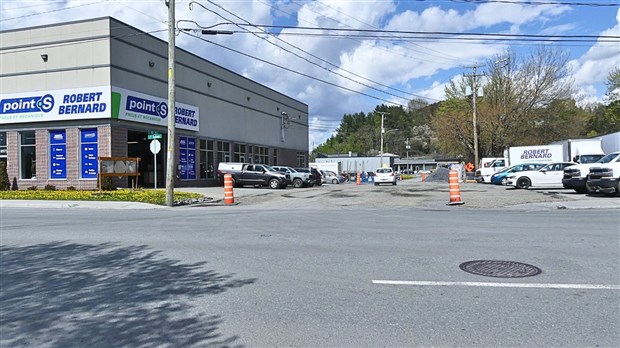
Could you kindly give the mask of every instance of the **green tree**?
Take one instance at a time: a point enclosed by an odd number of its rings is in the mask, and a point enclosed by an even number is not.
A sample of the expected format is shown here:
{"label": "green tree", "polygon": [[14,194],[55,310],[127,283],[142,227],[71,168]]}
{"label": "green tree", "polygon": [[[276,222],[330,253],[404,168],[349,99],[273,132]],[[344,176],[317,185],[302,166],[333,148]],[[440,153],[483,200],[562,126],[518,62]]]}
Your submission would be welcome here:
{"label": "green tree", "polygon": [[[556,126],[563,122],[574,122],[576,117],[584,116],[576,112],[563,112],[570,109],[571,103],[563,104],[556,102],[560,100],[569,100],[572,92],[572,84],[567,66],[567,55],[548,47],[538,47],[530,52],[528,56],[521,58],[509,50],[494,57],[487,62],[486,78],[478,78],[477,85],[482,85],[483,95],[476,98],[476,110],[479,157],[501,155],[506,147],[550,142],[544,131],[540,132],[535,131],[543,125],[545,129],[564,129]],[[448,154],[455,155],[462,155],[470,161],[474,158],[472,95],[467,93],[467,88],[473,86],[473,77],[467,77],[446,87],[446,101],[442,103],[433,120],[432,124],[439,140],[440,148]],[[563,114],[558,116],[543,112],[546,109],[561,110]],[[557,136],[561,139],[566,134],[562,131]]]}

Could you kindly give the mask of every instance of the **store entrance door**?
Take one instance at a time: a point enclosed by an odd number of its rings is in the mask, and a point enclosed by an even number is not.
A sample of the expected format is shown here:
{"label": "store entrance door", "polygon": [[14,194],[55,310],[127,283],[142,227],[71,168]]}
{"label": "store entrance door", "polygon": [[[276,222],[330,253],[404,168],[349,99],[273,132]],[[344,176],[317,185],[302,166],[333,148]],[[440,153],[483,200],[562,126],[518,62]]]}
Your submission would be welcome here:
{"label": "store entrance door", "polygon": [[162,149],[156,156],[150,151],[150,144],[152,140],[148,139],[146,131],[136,131],[128,130],[128,142],[127,149],[128,157],[140,157],[140,176],[138,180],[138,187],[151,188],[155,188],[155,176],[154,169],[155,158],[157,161],[157,188],[165,188],[165,158],[163,149],[165,144],[162,138],[158,140]]}

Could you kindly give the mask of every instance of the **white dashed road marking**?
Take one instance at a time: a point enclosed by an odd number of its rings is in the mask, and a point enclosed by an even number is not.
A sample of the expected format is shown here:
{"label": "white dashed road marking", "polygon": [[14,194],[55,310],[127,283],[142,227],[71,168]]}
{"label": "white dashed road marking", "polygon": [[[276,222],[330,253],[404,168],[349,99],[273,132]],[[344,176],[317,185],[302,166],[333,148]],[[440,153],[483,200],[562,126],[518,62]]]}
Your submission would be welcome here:
{"label": "white dashed road marking", "polygon": [[496,287],[519,288],[534,288],[557,289],[578,289],[601,290],[620,290],[620,285],[588,284],[555,284],[533,283],[504,283],[482,282],[458,282],[436,281],[408,281],[386,280],[372,280],[373,284],[392,285],[426,286],[453,286],[476,287]]}

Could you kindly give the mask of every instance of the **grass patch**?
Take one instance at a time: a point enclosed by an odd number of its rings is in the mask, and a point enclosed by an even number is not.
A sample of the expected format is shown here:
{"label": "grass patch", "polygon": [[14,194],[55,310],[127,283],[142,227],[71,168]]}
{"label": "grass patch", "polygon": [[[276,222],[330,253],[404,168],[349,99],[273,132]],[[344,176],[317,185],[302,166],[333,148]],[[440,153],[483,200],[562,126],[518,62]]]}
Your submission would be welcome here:
{"label": "grass patch", "polygon": [[[63,190],[30,190],[8,191],[0,191],[0,199],[5,200],[54,200],[97,201],[115,201],[138,202],[161,205],[165,205],[165,198],[166,194],[165,190],[140,190],[120,189],[113,191]],[[174,201],[176,202],[187,199],[194,198],[201,198],[204,196],[196,193],[178,192],[174,192]]]}

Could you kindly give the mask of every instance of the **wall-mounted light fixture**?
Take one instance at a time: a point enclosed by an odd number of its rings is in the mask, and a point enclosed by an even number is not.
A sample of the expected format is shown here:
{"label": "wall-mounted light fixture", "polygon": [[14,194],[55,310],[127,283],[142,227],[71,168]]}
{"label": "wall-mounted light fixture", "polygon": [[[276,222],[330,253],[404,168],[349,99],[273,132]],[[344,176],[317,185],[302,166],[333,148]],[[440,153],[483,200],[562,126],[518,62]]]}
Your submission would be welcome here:
{"label": "wall-mounted light fixture", "polygon": [[48,55],[46,54],[41,54],[41,57],[44,62],[47,62],[48,60]]}
{"label": "wall-mounted light fixture", "polygon": [[148,63],[149,67],[153,68],[155,66],[155,62],[151,60],[150,59]]}
{"label": "wall-mounted light fixture", "polygon": [[250,101],[251,97],[249,96],[247,96],[247,101]]}
{"label": "wall-mounted light fixture", "polygon": [[207,82],[207,86],[210,87],[212,86],[212,83],[211,82]]}

